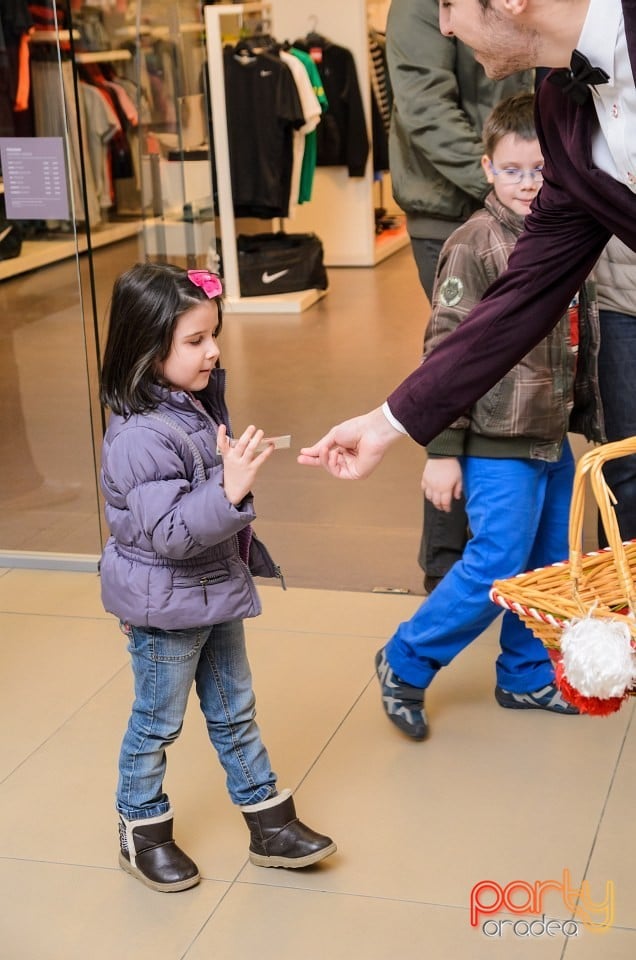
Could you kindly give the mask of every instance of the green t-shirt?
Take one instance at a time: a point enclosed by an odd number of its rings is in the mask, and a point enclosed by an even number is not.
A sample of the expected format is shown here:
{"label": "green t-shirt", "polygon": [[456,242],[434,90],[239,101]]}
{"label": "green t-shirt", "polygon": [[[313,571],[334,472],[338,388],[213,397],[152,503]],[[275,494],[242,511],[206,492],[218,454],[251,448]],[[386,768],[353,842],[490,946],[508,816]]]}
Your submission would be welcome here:
{"label": "green t-shirt", "polygon": [[[310,201],[317,158],[317,131],[314,130],[306,134],[300,180],[298,203]],[[300,60],[307,70],[313,88],[323,113],[328,109],[328,101],[322,83],[319,71],[311,56],[304,51],[291,46],[289,52]]]}

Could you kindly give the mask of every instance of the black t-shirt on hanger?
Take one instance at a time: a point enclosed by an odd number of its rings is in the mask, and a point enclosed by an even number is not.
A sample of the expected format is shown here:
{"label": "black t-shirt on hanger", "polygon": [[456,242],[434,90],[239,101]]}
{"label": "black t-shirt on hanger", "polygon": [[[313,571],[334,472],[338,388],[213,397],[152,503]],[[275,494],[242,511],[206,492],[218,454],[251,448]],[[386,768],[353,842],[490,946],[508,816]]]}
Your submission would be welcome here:
{"label": "black t-shirt on hanger", "polygon": [[304,119],[295,81],[288,67],[274,55],[264,52],[254,53],[248,50],[238,53],[231,46],[224,49],[224,70],[226,89],[228,132],[234,211],[236,216],[255,217],[266,219],[288,216],[293,155],[292,146],[293,131],[303,125]]}

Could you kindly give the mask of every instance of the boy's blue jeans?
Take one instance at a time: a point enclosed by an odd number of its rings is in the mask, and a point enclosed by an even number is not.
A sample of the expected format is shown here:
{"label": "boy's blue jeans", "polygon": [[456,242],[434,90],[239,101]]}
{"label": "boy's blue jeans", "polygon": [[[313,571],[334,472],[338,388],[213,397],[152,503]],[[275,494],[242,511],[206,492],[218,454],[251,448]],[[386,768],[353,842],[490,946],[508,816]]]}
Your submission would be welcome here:
{"label": "boy's blue jeans", "polygon": [[121,747],[116,807],[129,820],[154,817],[169,811],[170,803],[163,786],[166,764],[166,747],[177,739],[181,731],[189,693],[194,682],[211,741],[226,773],[228,793],[235,804],[246,805],[264,800],[276,793],[276,780],[255,719],[255,700],[250,669],[246,653],[243,623],[239,620],[211,626],[174,631],[127,626],[135,685],[135,696],[130,721]]}
{"label": "boy's blue jeans", "polygon": [[[574,469],[572,453],[566,440],[560,462],[552,463],[534,460],[462,458],[463,482],[472,537],[468,542],[463,555],[409,620],[401,624],[384,651],[391,667],[398,676],[415,687],[426,688],[441,667],[446,665],[493,622],[502,611],[488,598],[493,580],[509,577],[524,571],[566,559],[568,555],[568,519]],[[513,613],[504,612],[500,636],[501,651],[496,663],[497,685],[514,692],[532,692],[553,681],[553,670],[545,648]]]}

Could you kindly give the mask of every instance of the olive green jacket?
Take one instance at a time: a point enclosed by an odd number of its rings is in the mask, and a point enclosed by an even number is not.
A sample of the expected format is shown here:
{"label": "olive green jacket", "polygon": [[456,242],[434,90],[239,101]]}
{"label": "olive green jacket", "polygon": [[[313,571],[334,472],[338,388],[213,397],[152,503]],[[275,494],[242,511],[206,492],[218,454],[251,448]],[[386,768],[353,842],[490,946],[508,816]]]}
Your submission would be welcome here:
{"label": "olive green jacket", "polygon": [[488,80],[469,48],[456,39],[444,37],[439,30],[439,0],[392,0],[387,23],[387,59],[394,101],[389,141],[390,168],[394,198],[406,215],[409,234],[414,237],[444,239],[482,205],[489,188],[479,162],[483,152],[480,136],[485,118],[498,101],[523,89],[532,90],[534,79],[533,70],[496,82]]}

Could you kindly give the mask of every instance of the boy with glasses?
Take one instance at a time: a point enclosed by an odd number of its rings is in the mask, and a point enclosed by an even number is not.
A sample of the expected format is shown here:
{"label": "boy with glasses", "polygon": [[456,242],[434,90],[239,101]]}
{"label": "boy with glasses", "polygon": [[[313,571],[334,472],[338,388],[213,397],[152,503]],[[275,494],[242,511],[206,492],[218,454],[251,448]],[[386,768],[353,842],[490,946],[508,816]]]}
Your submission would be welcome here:
{"label": "boy with glasses", "polygon": [[[424,739],[428,731],[423,694],[441,667],[446,665],[500,614],[488,598],[492,581],[561,560],[568,553],[568,519],[574,464],[566,433],[571,429],[599,442],[604,439],[596,375],[598,344],[598,311],[590,287],[584,287],[552,332],[528,353],[508,374],[427,447],[429,457],[422,479],[423,494],[438,509],[449,510],[453,499],[465,494],[472,537],[461,558],[408,622],[402,623],[388,644],[377,653],[376,664],[384,708],[391,722],[413,739]],[[425,344],[426,354],[462,323],[489,286],[502,274],[542,182],[543,158],[535,132],[533,95],[521,93],[498,104],[485,122],[483,170],[492,188],[483,208],[455,231],[442,248],[437,270],[431,318]],[[547,651],[515,614],[505,612],[502,621],[495,696],[502,708],[539,709],[565,714],[578,713],[559,695]]]}
{"label": "boy with glasses", "polygon": [[[498,82],[488,79],[470,47],[455,38],[439,34],[439,0],[392,0],[386,24],[386,53],[393,96],[389,149],[390,172],[394,198],[406,215],[406,224],[422,288],[431,304],[437,262],[441,248],[452,232],[482,206],[489,188],[480,163],[483,124],[491,109],[501,100],[516,93],[534,89],[534,70],[523,71]],[[417,560],[424,573],[424,590],[429,594],[462,554],[469,534],[463,498],[454,502],[451,512],[438,512],[429,501],[424,501],[422,535]]]}

